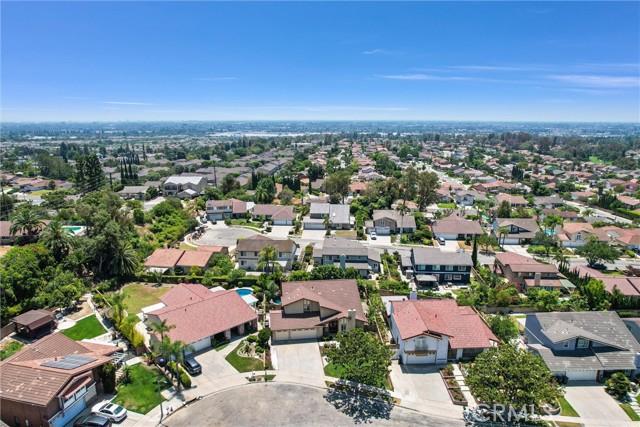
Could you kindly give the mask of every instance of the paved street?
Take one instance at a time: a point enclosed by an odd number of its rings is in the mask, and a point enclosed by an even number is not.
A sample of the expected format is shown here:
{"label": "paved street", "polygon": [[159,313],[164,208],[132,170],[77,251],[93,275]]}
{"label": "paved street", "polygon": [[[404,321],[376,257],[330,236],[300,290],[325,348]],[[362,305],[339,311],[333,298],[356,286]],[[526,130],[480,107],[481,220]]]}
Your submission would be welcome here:
{"label": "paved street", "polygon": [[279,383],[258,383],[235,388],[209,396],[185,409],[179,411],[163,422],[167,426],[299,426],[351,426],[357,423],[367,423],[376,426],[464,426],[462,420],[435,417],[404,408],[362,398],[355,398],[351,395],[319,388],[300,385]]}

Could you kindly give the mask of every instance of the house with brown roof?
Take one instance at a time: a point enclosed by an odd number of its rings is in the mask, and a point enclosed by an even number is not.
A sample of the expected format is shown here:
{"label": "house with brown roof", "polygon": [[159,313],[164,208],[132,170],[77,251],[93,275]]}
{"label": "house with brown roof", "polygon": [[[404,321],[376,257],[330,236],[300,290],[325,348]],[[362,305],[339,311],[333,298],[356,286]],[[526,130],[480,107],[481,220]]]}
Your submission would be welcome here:
{"label": "house with brown roof", "polygon": [[432,227],[433,233],[436,238],[442,237],[446,240],[461,240],[472,239],[477,236],[484,234],[484,232],[478,220],[476,221],[467,220],[458,216],[452,215],[452,216],[438,220],[432,223]]}
{"label": "house with brown roof", "polygon": [[375,231],[378,235],[385,235],[405,233],[411,233],[415,232],[417,227],[414,215],[406,214],[402,215],[399,211],[387,209],[389,210],[374,210],[372,216],[372,220],[365,222],[366,233],[371,233],[371,231]]}
{"label": "house with brown roof", "polygon": [[247,214],[254,206],[253,202],[246,202],[235,199],[230,199],[226,200],[208,200],[206,203],[206,207],[207,217],[211,220],[223,220],[229,218],[245,218]]}
{"label": "house with brown roof", "polygon": [[[497,218],[493,221],[492,228],[492,234],[498,239],[506,244],[518,244],[529,243],[540,229],[537,223],[534,219],[516,218]],[[503,227],[508,228],[508,233],[505,237],[501,236],[499,230]]]}
{"label": "house with brown roof", "polygon": [[519,195],[513,195],[501,193],[496,196],[497,205],[499,205],[505,201],[509,203],[512,208],[525,208],[528,204],[527,200],[523,196]]}
{"label": "house with brown roof", "polygon": [[47,310],[31,310],[15,317],[11,320],[15,326],[16,333],[21,336],[28,339],[37,339],[54,331],[57,324],[53,313]]}
{"label": "house with brown roof", "polygon": [[576,287],[562,275],[555,265],[541,263],[532,258],[511,252],[497,253],[495,257],[497,266],[500,270],[501,274],[511,283],[516,284],[521,291],[526,292],[529,287],[541,288],[549,291],[556,290],[566,293]]}
{"label": "house with brown roof", "polygon": [[445,299],[440,300],[430,299],[421,300],[391,301],[391,332],[395,343],[399,346],[398,355],[403,364],[438,364],[450,361],[474,359],[478,354],[498,345],[499,340],[472,307],[464,306],[458,306],[455,300]]}
{"label": "house with brown roof", "polygon": [[323,280],[300,282],[286,282],[282,283],[281,310],[270,311],[270,326],[273,341],[280,341],[310,339],[315,339],[325,335],[344,333],[355,328],[361,328],[368,323],[362,306],[356,280]]}
{"label": "house with brown roof", "polygon": [[604,230],[596,229],[590,223],[568,222],[556,227],[556,233],[563,247],[580,247],[587,243],[591,237],[595,237],[598,241],[609,241],[609,238]]}
{"label": "house with brown roof", "polygon": [[198,246],[196,250],[187,250],[170,248],[164,249],[160,248],[155,250],[147,259],[144,265],[148,271],[156,271],[164,273],[172,269],[179,268],[185,273],[189,273],[190,269],[195,266],[199,268],[204,272],[208,269],[211,261],[215,255],[228,253],[228,248],[219,246]]}
{"label": "house with brown roof", "polygon": [[75,341],[58,333],[50,335],[24,347],[22,350],[0,363],[0,417],[3,422],[12,427],[32,426],[63,427],[69,423],[89,405],[103,390],[99,370],[106,363],[112,361],[112,355],[120,349],[114,346]]}
{"label": "house with brown roof", "polygon": [[262,218],[268,221],[273,221],[273,225],[293,225],[293,223],[297,217],[297,215],[294,211],[293,206],[286,206],[270,204],[257,204],[253,207],[252,214],[252,219],[256,221]]}
{"label": "house with brown roof", "polygon": [[277,257],[276,262],[281,266],[282,270],[287,271],[291,269],[293,263],[297,258],[297,245],[293,240],[287,239],[276,239],[261,235],[257,235],[244,239],[238,239],[235,254],[239,269],[254,271],[258,270],[259,255],[262,250],[268,246],[275,247]]}
{"label": "house with brown roof", "polygon": [[[257,316],[255,312],[235,290],[223,290],[211,289],[199,284],[179,284],[160,297],[161,307],[146,313],[145,323],[149,325],[154,322],[158,323],[165,322],[176,327],[164,334],[174,341],[179,340],[191,345],[196,352],[210,347],[212,339],[223,340],[230,340],[233,332],[242,335],[248,330],[257,330]],[[159,340],[159,336],[151,335],[151,343]]]}
{"label": "house with brown roof", "polygon": [[625,209],[632,210],[639,209],[640,207],[640,200],[637,199],[632,197],[622,195],[618,195],[617,200],[622,204]]}

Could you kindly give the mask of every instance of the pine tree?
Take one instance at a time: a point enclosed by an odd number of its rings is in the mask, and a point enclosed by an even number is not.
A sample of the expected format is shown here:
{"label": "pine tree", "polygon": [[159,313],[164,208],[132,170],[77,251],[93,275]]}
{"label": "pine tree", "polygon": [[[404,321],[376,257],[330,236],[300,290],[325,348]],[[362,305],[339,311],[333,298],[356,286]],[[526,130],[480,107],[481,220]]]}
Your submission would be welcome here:
{"label": "pine tree", "polygon": [[478,255],[477,240],[477,236],[475,236],[473,241],[472,260],[473,266],[476,267],[478,266]]}

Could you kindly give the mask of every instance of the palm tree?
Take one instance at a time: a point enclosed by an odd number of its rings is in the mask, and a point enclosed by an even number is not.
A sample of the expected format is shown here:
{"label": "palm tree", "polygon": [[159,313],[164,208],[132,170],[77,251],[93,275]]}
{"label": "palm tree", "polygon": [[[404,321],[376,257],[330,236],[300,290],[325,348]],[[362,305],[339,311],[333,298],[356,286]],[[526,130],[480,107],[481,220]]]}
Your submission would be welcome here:
{"label": "palm tree", "polygon": [[24,233],[27,237],[26,241],[32,241],[36,233],[40,231],[44,225],[44,221],[39,213],[33,209],[26,209],[22,208],[16,213],[12,219],[10,227],[10,233],[14,236],[19,233]]}
{"label": "palm tree", "polygon": [[49,225],[45,227],[40,235],[40,242],[51,251],[52,254],[57,261],[61,261],[63,259],[70,253],[72,249],[76,248],[78,243],[76,236],[62,229],[61,223],[58,221],[52,221]]}
{"label": "palm tree", "polygon": [[587,208],[583,211],[583,215],[587,216],[585,217],[589,217],[595,214],[595,210],[591,208]]}
{"label": "palm tree", "polygon": [[110,264],[110,272],[116,276],[131,276],[136,272],[138,265],[137,253],[129,241],[125,243],[117,245],[115,254]]}
{"label": "palm tree", "polygon": [[323,220],[323,224],[327,233],[327,235],[329,235],[331,226],[331,222],[329,216],[330,215],[324,215]]}
{"label": "palm tree", "polygon": [[274,246],[269,245],[264,248],[259,254],[257,268],[263,268],[270,273],[280,268],[280,264],[276,263],[277,257],[277,252]]}
{"label": "palm tree", "polygon": [[156,322],[152,322],[150,325],[151,329],[155,332],[160,334],[161,341],[163,341],[165,337],[164,333],[168,332],[176,327],[175,325],[167,325],[167,319],[163,319],[160,323]]}
{"label": "palm tree", "polygon": [[554,257],[554,262],[555,260],[558,264],[558,269],[561,270],[568,268],[569,264],[568,257],[564,254],[562,252],[562,248],[559,249],[561,249]]}
{"label": "palm tree", "polygon": [[499,236],[502,242],[500,245],[502,248],[504,245],[504,243],[506,239],[506,236],[508,236],[509,232],[510,231],[508,227],[504,226],[503,227],[499,227],[498,230]]}
{"label": "palm tree", "polygon": [[267,190],[262,186],[258,186],[255,191],[254,196],[255,200],[258,204],[262,202],[267,203],[267,202],[269,198],[269,194]]}
{"label": "palm tree", "polygon": [[127,307],[125,301],[124,302],[126,295],[123,293],[115,293],[109,300],[112,310],[112,318],[117,327],[122,323],[124,319],[124,315]]}
{"label": "palm tree", "polygon": [[181,386],[181,381],[179,373],[180,371],[180,365],[182,365],[184,361],[186,352],[193,351],[196,349],[191,345],[179,340],[176,341],[172,342],[171,341],[168,349],[170,356],[176,364],[174,372],[174,376],[176,379],[176,389],[179,393]]}
{"label": "palm tree", "polygon": [[409,209],[406,205],[406,200],[403,199],[403,203],[397,206],[396,209],[400,214],[401,216],[401,220],[400,235],[402,238],[402,236],[404,229],[404,218],[405,214],[409,211]]}

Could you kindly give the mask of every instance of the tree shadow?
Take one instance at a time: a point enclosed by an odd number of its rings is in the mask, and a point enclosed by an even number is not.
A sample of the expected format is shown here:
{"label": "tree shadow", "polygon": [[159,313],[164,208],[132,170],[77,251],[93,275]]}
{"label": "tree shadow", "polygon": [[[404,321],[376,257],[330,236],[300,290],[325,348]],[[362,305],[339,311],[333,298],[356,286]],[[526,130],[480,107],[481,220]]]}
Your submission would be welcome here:
{"label": "tree shadow", "polygon": [[366,392],[359,392],[350,388],[338,387],[331,387],[324,396],[328,403],[332,404],[335,408],[353,419],[354,423],[358,424],[363,423],[370,423],[377,419],[389,419],[393,406],[392,398],[388,396],[373,396]]}

